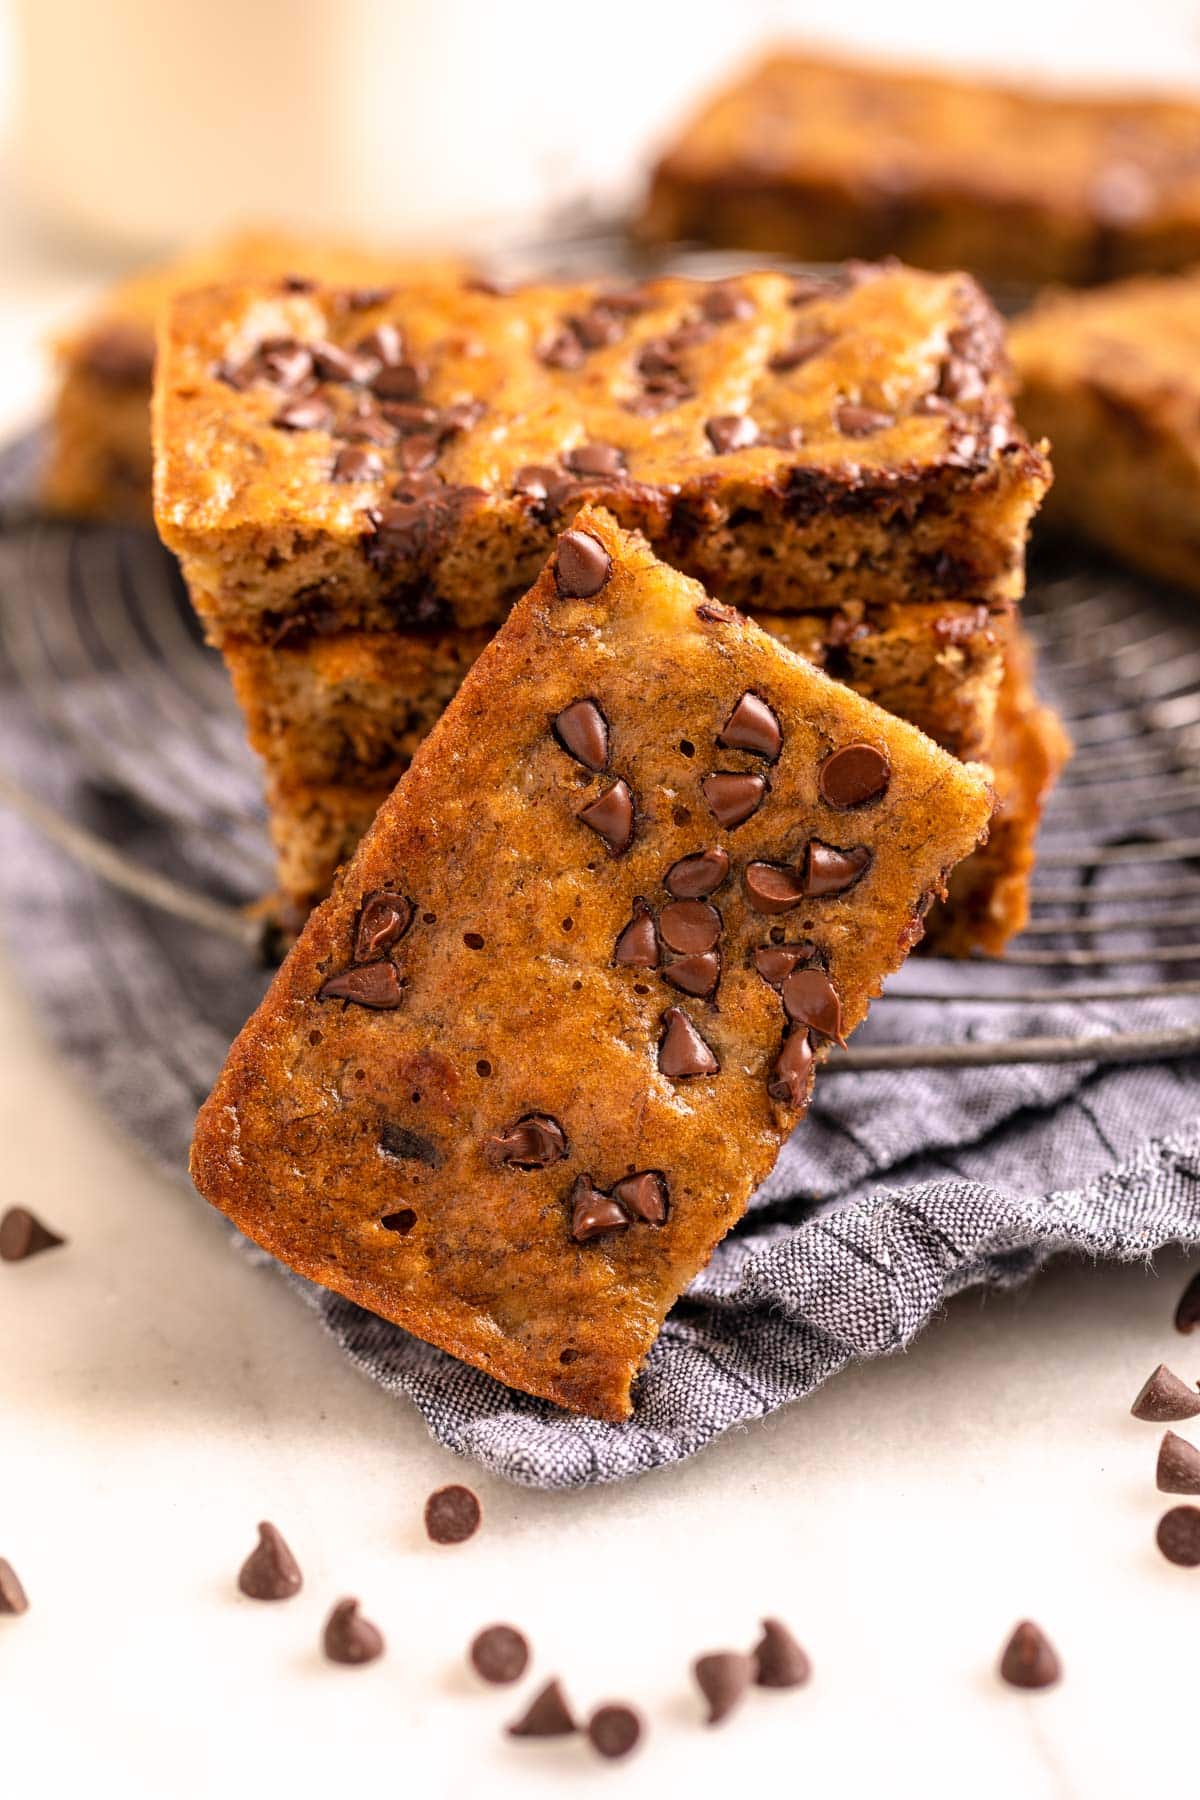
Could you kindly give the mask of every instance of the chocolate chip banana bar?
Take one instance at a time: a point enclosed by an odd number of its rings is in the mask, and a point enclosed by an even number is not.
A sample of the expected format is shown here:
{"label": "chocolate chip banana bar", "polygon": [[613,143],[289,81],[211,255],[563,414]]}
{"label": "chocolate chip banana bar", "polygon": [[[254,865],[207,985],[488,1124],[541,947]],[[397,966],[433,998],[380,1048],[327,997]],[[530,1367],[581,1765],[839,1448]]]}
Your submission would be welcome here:
{"label": "chocolate chip banana bar", "polygon": [[986,828],[992,800],[983,774],[829,679],[674,570],[603,510],[585,506],[554,547],[550,562],[469,673],[239,1038],[198,1122],[191,1164],[198,1189],[257,1241],[295,1268],[519,1389],[607,1419],[631,1412],[631,1384],[668,1310],[735,1220],[807,1104],[815,1064],[862,1021],[869,999],[919,935],[927,903]]}
{"label": "chocolate chip banana bar", "polygon": [[199,286],[233,279],[313,277],[343,282],[390,286],[412,276],[452,278],[462,267],[457,262],[403,259],[344,244],[319,243],[286,234],[245,231],[190,252],[168,264],[140,272],[115,287],[79,325],[59,339],[54,348],[58,380],[48,459],[43,482],[43,500],[52,511],[84,518],[151,524],[152,457],[149,424],[156,332],[161,314],[177,294]]}
{"label": "chocolate chip banana bar", "polygon": [[1024,418],[1053,436],[1057,478],[1048,522],[1081,534],[1155,576],[1200,592],[1200,268],[1172,277],[1135,279],[1087,293],[1051,293],[1014,325],[1013,340]]}
{"label": "chocolate chip banana bar", "polygon": [[702,104],[669,145],[654,171],[639,231],[658,241],[698,240],[817,261],[891,254],[930,268],[966,268],[991,280],[1096,282],[1140,271],[1179,269],[1200,256],[1200,106],[1194,96],[1053,90],[839,59],[800,50],[774,52]]}

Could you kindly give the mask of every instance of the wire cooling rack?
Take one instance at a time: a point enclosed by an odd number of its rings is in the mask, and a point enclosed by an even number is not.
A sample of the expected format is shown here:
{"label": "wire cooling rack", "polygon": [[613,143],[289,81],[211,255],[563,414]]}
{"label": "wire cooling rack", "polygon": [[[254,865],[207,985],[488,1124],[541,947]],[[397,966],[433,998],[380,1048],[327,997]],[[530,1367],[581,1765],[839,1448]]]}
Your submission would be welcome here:
{"label": "wire cooling rack", "polygon": [[[872,1012],[873,1020],[916,1000],[944,1004],[945,1040],[934,1044],[868,1043],[831,1056],[826,1072],[1035,1063],[1154,1061],[1200,1052],[1200,624],[1194,603],[1094,565],[1040,574],[1032,583],[1024,614],[1040,655],[1040,684],[1063,716],[1077,749],[1047,808],[1040,840],[1031,922],[999,962],[913,958]],[[220,658],[204,644],[173,561],[149,532],[129,528],[51,523],[30,509],[39,444],[31,437],[0,451],[0,703],[18,702],[90,786],[133,802],[145,820],[236,860],[251,894],[269,891],[273,875],[258,774]],[[0,765],[0,803],[19,812],[77,862],[150,907],[242,945],[248,962],[270,955],[270,931],[250,908],[176,879],[66,812]],[[1068,1006],[1073,1029],[1056,1035],[978,1034],[959,1020],[1043,1006]],[[1167,1001],[1168,1024],[1123,1030],[1123,1010]]]}

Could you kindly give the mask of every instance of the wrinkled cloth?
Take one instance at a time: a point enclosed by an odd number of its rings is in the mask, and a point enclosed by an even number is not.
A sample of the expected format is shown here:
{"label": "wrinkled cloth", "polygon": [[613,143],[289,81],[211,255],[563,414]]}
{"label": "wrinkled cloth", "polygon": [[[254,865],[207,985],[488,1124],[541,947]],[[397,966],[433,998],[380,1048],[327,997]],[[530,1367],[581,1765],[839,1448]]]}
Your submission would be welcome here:
{"label": "wrinkled cloth", "polygon": [[[559,1489],[629,1477],[693,1454],[719,1433],[806,1395],[850,1361],[900,1350],[951,1295],[974,1285],[1017,1283],[1057,1252],[1142,1259],[1164,1244],[1200,1242],[1200,1060],[1116,1068],[1076,1065],[819,1075],[815,1102],[744,1217],[670,1315],[638,1384],[635,1416],[619,1426],[577,1417],[513,1391],[336,1296],[289,1274],[299,1294],[357,1367],[389,1391],[413,1400],[438,1440],[514,1482]],[[85,871],[0,804],[0,918],[13,965],[48,1032],[82,1081],[182,1188],[194,1114],[268,978],[243,946],[133,900]],[[148,866],[199,892],[240,904],[261,893],[268,858],[256,777],[217,663],[192,645],[188,667],[203,668],[184,708],[159,708],[121,653],[83,674],[63,655],[52,708],[0,670],[0,770]],[[1194,1024],[1195,998],[1078,1004],[1061,990],[1082,974],[914,960],[894,980],[854,1044],[1092,1033]],[[102,580],[158,584],[153,604],[178,605],[165,556],[135,533],[88,533],[68,551],[40,536],[34,579],[27,531],[0,533],[0,616],[11,648],[14,619],[53,619],[67,583],[90,606]],[[1132,820],[1109,784],[1066,789],[1056,804],[1055,847],[1126,836],[1133,828],[1197,835],[1200,819],[1176,812],[1155,824],[1152,797]],[[1140,907],[1147,929],[1121,938],[1122,965],[1082,976],[1163,981],[1196,968],[1140,962],[1153,903]],[[1035,987],[1044,997],[1008,1006],[898,998],[906,992],[999,991]],[[1154,883],[1153,867],[1097,877],[1093,888]],[[1090,685],[1089,708],[1105,699]]]}

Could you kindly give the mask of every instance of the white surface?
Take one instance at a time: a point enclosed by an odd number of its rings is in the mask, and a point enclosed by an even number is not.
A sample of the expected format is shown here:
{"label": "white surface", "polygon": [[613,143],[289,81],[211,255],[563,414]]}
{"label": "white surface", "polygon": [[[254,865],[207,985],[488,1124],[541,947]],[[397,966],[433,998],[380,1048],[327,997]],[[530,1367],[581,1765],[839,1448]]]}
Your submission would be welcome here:
{"label": "white surface", "polygon": [[[904,1357],[851,1370],[809,1401],[722,1441],[693,1463],[626,1487],[552,1498],[478,1477],[430,1441],[414,1412],[357,1377],[277,1278],[242,1261],[216,1215],[148,1169],[59,1068],[0,958],[0,1204],[27,1203],[70,1236],[69,1247],[0,1271],[0,1547],[27,1583],[32,1611],[0,1622],[0,1795],[36,1800],[81,1794],[164,1800],[375,1793],[440,1800],[611,1790],[633,1797],[749,1793],[1109,1800],[1192,1788],[1199,1574],[1168,1567],[1154,1549],[1156,1429],[1128,1418],[1129,1400],[1157,1360],[1200,1376],[1200,1344],[1175,1337],[1169,1321],[1187,1264],[1164,1256],[1157,1271],[1059,1266],[1017,1296],[965,1297]],[[764,1611],[788,1618],[815,1658],[815,1682],[799,1695],[756,1694],[720,1731],[705,1732],[686,1669],[699,1650],[749,1644]],[[0,430],[33,413],[43,387],[37,340],[79,295],[79,279],[39,265],[0,232]],[[580,1744],[508,1744],[499,1730],[541,1678],[559,1672],[580,1708],[609,1696],[635,1699],[650,1725],[645,1748],[621,1768],[602,1765]],[[242,1600],[233,1582],[261,1516],[280,1524],[305,1569],[304,1593],[276,1608]],[[993,1664],[1011,1624],[1027,1614],[1044,1624],[1067,1663],[1062,1689],[1026,1698],[999,1685]],[[357,1594],[388,1636],[387,1658],[364,1671],[330,1668],[316,1652],[322,1618],[342,1594]],[[463,1649],[480,1624],[514,1620],[535,1644],[534,1670],[515,1692],[485,1689],[464,1671]],[[433,1486],[466,1478],[484,1498],[485,1527],[470,1545],[441,1551],[423,1541],[420,1508]]]}

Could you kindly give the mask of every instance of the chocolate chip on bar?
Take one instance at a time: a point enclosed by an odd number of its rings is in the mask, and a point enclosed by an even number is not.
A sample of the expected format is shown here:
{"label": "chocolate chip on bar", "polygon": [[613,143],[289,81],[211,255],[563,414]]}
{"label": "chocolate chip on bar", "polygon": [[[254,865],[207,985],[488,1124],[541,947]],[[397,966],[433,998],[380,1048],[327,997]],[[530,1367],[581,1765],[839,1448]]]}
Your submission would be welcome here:
{"label": "chocolate chip on bar", "polygon": [[602,838],[613,855],[620,856],[628,849],[633,839],[635,819],[633,798],[626,781],[619,779],[606,792],[579,810],[578,818]]}
{"label": "chocolate chip on bar", "polygon": [[663,1013],[663,1030],[658,1049],[658,1067],[662,1073],[674,1079],[686,1079],[717,1074],[719,1067],[717,1058],[685,1011],[673,1006]]}
{"label": "chocolate chip on bar", "polygon": [[395,966],[389,962],[377,962],[349,969],[326,980],[320,987],[318,997],[323,1000],[340,1000],[370,1009],[388,1010],[401,1006],[403,993]]}
{"label": "chocolate chip on bar", "polygon": [[813,968],[797,968],[787,975],[781,986],[781,996],[788,1019],[837,1042],[842,1042],[842,1021],[840,997],[834,984],[823,971]]}
{"label": "chocolate chip on bar", "polygon": [[667,870],[663,878],[666,889],[674,898],[682,900],[702,899],[716,892],[727,876],[730,866],[729,854],[717,846],[680,859]]}
{"label": "chocolate chip on bar", "polygon": [[361,909],[355,938],[354,953],[357,962],[364,963],[382,955],[393,947],[408,931],[415,913],[414,903],[399,891],[382,890],[367,897]]}
{"label": "chocolate chip on bar", "polygon": [[724,829],[733,830],[753,816],[763,802],[768,790],[766,779],[761,775],[750,772],[719,771],[707,777],[701,784],[701,790],[713,816]]}
{"label": "chocolate chip on bar", "polygon": [[584,767],[594,772],[602,772],[607,768],[609,755],[608,725],[603,713],[594,700],[580,699],[561,711],[554,720],[554,734],[566,752]]}
{"label": "chocolate chip on bar", "polygon": [[641,969],[655,969],[659,962],[659,952],[653,912],[641,898],[636,898],[631,919],[621,930],[614,948],[613,959],[616,964]]}
{"label": "chocolate chip on bar", "polygon": [[559,538],[555,563],[556,584],[559,594],[564,597],[591,598],[600,592],[609,578],[611,559],[606,549],[595,537],[577,529],[566,532]]}
{"label": "chocolate chip on bar", "polygon": [[772,762],[776,761],[782,748],[782,733],[778,719],[768,703],[758,694],[748,691],[742,695],[717,737],[717,742],[722,748],[744,750]]}
{"label": "chocolate chip on bar", "polygon": [[489,1160],[495,1165],[507,1165],[526,1170],[544,1168],[565,1158],[568,1152],[566,1136],[559,1122],[544,1115],[526,1115],[504,1131],[486,1140],[485,1151]]}
{"label": "chocolate chip on bar", "polygon": [[665,1224],[669,1209],[669,1194],[666,1179],[659,1171],[642,1171],[630,1175],[617,1182],[612,1189],[613,1198],[636,1220],[655,1225]]}
{"label": "chocolate chip on bar", "polygon": [[671,901],[660,909],[658,917],[658,932],[663,942],[673,951],[680,954],[695,955],[712,951],[718,943],[721,930],[721,917],[716,908],[707,902],[698,900]]}
{"label": "chocolate chip on bar", "polygon": [[890,773],[887,757],[875,746],[867,744],[853,744],[834,752],[822,763],[819,776],[820,793],[830,806],[842,810],[858,807],[880,798],[887,789]]}
{"label": "chocolate chip on bar", "polygon": [[808,891],[803,872],[791,868],[760,862],[752,862],[746,868],[744,881],[747,903],[753,911],[765,916],[773,916],[789,910],[806,897]]}
{"label": "chocolate chip on bar", "polygon": [[814,838],[808,846],[807,864],[804,882],[806,896],[817,898],[849,892],[870,866],[872,854],[869,848],[862,846],[840,849]]}

